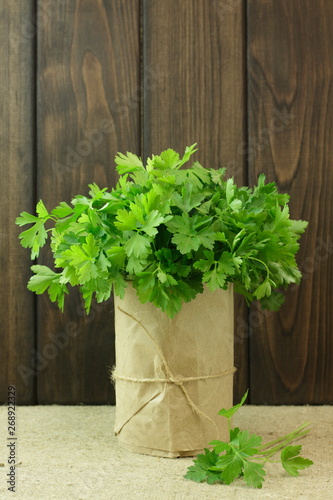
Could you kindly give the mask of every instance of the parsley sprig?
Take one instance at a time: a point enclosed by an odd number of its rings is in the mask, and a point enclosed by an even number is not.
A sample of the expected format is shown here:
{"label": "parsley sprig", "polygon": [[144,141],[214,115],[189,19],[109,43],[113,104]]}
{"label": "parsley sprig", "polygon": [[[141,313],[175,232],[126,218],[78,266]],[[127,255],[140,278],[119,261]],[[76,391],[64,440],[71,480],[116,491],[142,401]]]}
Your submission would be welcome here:
{"label": "parsley sprig", "polygon": [[[209,484],[220,483],[229,484],[238,478],[243,478],[247,485],[256,488],[261,488],[266,474],[264,468],[265,462],[280,462],[288,474],[295,477],[299,475],[299,471],[309,467],[313,462],[300,456],[302,445],[292,446],[291,443],[306,435],[309,431],[308,427],[309,423],[305,423],[292,432],[284,436],[263,445],[261,437],[253,433],[251,434],[246,430],[241,431],[238,427],[231,429],[231,418],[244,403],[247,397],[247,390],[240,403],[227,410],[223,408],[218,414],[228,418],[230,442],[216,440],[209,442],[213,450],[205,449],[205,454],[199,454],[194,461],[194,465],[190,466],[184,477],[196,482],[205,482]],[[270,460],[277,452],[281,452],[279,460]]]}
{"label": "parsley sprig", "polygon": [[47,291],[51,299],[63,310],[65,297],[70,286],[79,286],[88,313],[94,296],[98,303],[107,300],[113,291],[123,298],[128,281],[131,281],[141,302],[151,302],[174,318],[184,303],[190,301],[207,286],[212,292],[218,288],[227,289],[230,282],[234,283],[236,292],[243,294],[248,302],[259,300],[263,307],[277,311],[285,299],[280,290],[293,283],[299,283],[301,276],[295,257],[299,247],[299,239],[308,222],[290,219],[288,205],[289,195],[278,193],[275,183],[266,183],[264,174],[260,175],[254,188],[238,187],[232,178],[225,179],[225,169],[204,168],[197,162],[182,169],[196,150],[194,145],[186,148],[183,156],[170,149],[148,159],[145,166],[139,157],[131,153],[116,155],[115,162],[119,177],[117,185],[111,190],[101,189],[94,183],[89,185],[89,195],[76,195],[70,204],[63,202],[49,212],[42,201],[37,204],[35,216],[23,211],[15,222],[20,226],[33,225],[20,234],[22,247],[31,249],[32,261],[39,257],[40,250],[49,240],[54,259],[54,270],[38,263],[32,266],[33,275],[27,287],[39,295]]}

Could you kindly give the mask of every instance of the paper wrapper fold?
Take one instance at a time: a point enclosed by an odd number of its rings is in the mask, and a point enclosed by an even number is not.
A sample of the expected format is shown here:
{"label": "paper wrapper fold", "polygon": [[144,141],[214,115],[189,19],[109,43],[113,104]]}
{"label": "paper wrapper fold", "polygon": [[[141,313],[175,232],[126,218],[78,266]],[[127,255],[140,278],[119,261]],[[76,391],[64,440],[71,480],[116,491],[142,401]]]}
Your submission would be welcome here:
{"label": "paper wrapper fold", "polygon": [[135,452],[167,457],[192,456],[202,452],[212,439],[228,440],[227,419],[218,415],[219,409],[233,406],[233,288],[211,292],[206,290],[191,302],[184,304],[182,310],[172,319],[151,304],[140,304],[134,289],[129,285],[123,300],[115,296],[116,367],[113,373],[116,387],[116,409],[115,432],[122,447]]}

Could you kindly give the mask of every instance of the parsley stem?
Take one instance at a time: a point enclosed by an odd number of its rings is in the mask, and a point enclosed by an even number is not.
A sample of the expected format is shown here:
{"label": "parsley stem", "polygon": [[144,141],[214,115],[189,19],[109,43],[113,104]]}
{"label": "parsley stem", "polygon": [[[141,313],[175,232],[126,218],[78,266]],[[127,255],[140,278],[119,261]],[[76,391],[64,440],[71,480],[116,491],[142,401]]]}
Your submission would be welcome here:
{"label": "parsley stem", "polygon": [[273,455],[288,444],[294,441],[299,439],[305,435],[308,434],[309,430],[307,430],[296,435],[292,435],[288,438],[281,442],[279,444],[272,448],[270,448],[264,451],[259,452],[259,454],[263,455],[267,455],[268,457]]}
{"label": "parsley stem", "polygon": [[268,266],[267,267],[266,263],[259,259],[254,257],[248,257],[249,260],[254,260],[260,263],[265,267],[267,274],[267,279],[270,275],[270,272]]}
{"label": "parsley stem", "polygon": [[[278,440],[274,441],[280,443],[275,446],[269,448],[264,451],[260,451],[263,447],[258,448],[258,455],[265,455],[261,459],[264,463],[270,459],[274,455],[278,452],[286,447],[290,443],[294,441],[299,439],[310,432],[310,429],[305,430],[301,433],[300,430],[309,424],[303,424],[302,427]],[[265,448],[267,447],[267,443],[264,447]],[[271,442],[271,444],[273,443],[275,442]]]}
{"label": "parsley stem", "polygon": [[[286,434],[286,435],[264,444],[259,447],[258,448],[259,453],[268,448],[270,448],[274,445],[287,439],[293,436],[295,436],[306,427],[311,424],[309,423],[311,422],[308,422],[304,423],[294,431],[292,433]],[[309,432],[309,428],[306,432],[307,433]]]}

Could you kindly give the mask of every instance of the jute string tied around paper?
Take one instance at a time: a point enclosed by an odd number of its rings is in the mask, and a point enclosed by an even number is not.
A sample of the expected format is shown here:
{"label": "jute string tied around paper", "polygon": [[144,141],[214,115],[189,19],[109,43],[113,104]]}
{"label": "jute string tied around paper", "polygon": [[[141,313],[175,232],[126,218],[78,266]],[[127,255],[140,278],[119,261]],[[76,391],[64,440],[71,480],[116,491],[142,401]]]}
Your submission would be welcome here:
{"label": "jute string tied around paper", "polygon": [[191,377],[178,377],[174,376],[160,347],[143,323],[132,315],[118,306],[118,310],[136,322],[144,331],[153,343],[163,363],[167,377],[165,378],[138,378],[125,376],[118,374],[115,366],[110,374],[113,381],[120,380],[136,383],[164,383],[177,385],[182,391],[192,410],[199,416],[209,421],[214,427],[218,436],[219,432],[217,425],[210,417],[200,410],[188,394],[188,392],[184,386],[185,383],[195,381],[212,379],[225,377],[233,374],[237,370],[234,367],[216,374]]}

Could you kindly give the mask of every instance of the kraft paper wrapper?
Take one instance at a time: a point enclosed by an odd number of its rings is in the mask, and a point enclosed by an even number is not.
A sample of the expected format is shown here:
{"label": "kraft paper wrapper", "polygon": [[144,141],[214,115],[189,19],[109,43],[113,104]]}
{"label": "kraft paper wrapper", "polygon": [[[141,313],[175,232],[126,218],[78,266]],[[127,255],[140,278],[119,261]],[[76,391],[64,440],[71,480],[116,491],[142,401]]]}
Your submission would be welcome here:
{"label": "kraft paper wrapper", "polygon": [[[135,291],[129,283],[123,300],[115,296],[116,366],[114,373],[116,389],[116,410],[115,431],[120,445],[125,449],[135,452],[167,457],[192,456],[202,452],[211,440],[220,439],[225,441],[229,439],[227,419],[218,415],[219,409],[233,406],[233,359],[233,288],[212,292],[206,290],[191,302],[184,304],[181,311],[172,319],[152,304],[140,304]],[[213,378],[185,381],[179,385],[180,380],[195,377],[209,377]],[[138,382],[143,379],[162,379],[162,381]]]}

